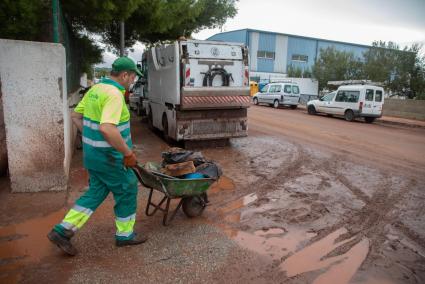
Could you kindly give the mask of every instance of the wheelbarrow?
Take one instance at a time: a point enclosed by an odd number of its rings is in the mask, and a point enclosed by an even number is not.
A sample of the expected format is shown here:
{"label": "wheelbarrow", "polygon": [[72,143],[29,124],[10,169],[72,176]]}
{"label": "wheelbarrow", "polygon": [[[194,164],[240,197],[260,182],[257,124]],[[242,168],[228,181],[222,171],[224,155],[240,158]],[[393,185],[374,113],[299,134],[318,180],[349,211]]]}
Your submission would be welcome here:
{"label": "wheelbarrow", "polygon": [[[143,165],[138,164],[133,169],[138,179],[142,185],[150,190],[145,213],[148,216],[152,216],[158,211],[163,212],[163,225],[165,226],[169,225],[176,215],[179,209],[181,208],[186,216],[190,218],[200,216],[203,212],[208,202],[206,190],[217,180],[210,178],[182,179],[166,175],[161,173],[159,164],[151,162],[148,162]],[[169,217],[170,203],[172,199],[180,199],[179,203],[170,216]],[[154,203],[152,200],[154,190],[162,194],[162,198],[158,203]]]}

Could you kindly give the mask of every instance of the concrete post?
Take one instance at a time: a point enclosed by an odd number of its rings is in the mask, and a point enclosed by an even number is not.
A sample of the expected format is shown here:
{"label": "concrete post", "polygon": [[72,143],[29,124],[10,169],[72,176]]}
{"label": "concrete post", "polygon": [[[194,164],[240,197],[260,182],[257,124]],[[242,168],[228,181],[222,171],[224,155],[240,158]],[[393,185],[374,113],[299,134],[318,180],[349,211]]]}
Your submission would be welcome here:
{"label": "concrete post", "polygon": [[2,98],[1,87],[1,83],[0,86],[0,176],[4,175],[7,171],[7,155],[6,136],[4,122],[3,109]]}
{"label": "concrete post", "polygon": [[10,179],[13,192],[29,192],[65,190],[67,185],[69,162],[70,156],[69,133],[65,133],[65,124],[69,124],[69,116],[68,99],[66,85],[66,58],[64,46],[59,44],[6,40],[0,39],[0,78],[2,87],[4,119],[6,132]]}

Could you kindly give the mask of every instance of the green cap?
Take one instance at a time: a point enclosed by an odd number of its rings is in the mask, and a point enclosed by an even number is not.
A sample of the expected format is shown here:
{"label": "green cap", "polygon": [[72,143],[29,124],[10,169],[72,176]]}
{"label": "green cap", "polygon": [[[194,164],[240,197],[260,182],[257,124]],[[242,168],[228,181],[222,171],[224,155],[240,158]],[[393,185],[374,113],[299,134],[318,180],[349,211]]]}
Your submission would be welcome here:
{"label": "green cap", "polygon": [[136,73],[137,75],[142,76],[142,74],[138,68],[137,70],[137,67],[133,60],[127,57],[120,57],[113,62],[112,66],[112,70],[115,71],[132,71]]}

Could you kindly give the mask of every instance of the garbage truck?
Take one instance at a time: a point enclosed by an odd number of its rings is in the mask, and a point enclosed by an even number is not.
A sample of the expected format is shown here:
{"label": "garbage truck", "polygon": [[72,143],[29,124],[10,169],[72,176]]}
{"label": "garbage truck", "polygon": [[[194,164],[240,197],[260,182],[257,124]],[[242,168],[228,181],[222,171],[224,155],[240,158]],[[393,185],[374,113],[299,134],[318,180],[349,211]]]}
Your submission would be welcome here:
{"label": "garbage truck", "polygon": [[145,79],[145,89],[147,100],[143,101],[150,127],[158,129],[163,132],[165,140],[185,141],[216,140],[247,136],[247,109],[250,104],[249,73],[248,50],[243,44],[213,41],[191,40],[179,40],[171,43],[153,46],[144,52],[142,62],[147,66],[143,66]]}

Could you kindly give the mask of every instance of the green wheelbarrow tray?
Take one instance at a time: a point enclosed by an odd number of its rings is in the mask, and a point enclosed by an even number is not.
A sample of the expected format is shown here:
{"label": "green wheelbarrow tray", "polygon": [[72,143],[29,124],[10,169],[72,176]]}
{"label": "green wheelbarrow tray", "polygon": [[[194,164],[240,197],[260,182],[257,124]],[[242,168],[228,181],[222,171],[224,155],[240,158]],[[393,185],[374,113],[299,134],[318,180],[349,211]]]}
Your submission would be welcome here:
{"label": "green wheelbarrow tray", "polygon": [[[133,170],[141,184],[151,190],[150,191],[145,213],[148,216],[153,216],[158,210],[164,212],[163,221],[163,225],[166,226],[170,223],[178,211],[181,206],[185,215],[191,218],[201,215],[208,202],[207,194],[206,192],[209,188],[216,180],[211,178],[189,179],[180,179],[160,173],[160,164],[152,162],[148,162],[143,165],[138,164]],[[168,214],[171,200],[181,198],[179,203],[170,218],[168,218]],[[152,200],[154,190],[163,194],[163,197],[159,203],[154,203]]]}

